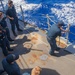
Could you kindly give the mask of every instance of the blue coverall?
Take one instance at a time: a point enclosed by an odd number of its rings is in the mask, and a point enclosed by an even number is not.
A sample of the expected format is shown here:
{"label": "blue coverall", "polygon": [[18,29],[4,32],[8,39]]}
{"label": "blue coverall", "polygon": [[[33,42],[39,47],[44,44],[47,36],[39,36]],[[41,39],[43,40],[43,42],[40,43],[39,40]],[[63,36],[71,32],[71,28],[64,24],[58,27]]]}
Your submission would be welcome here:
{"label": "blue coverall", "polygon": [[9,41],[13,41],[10,36],[10,33],[8,28],[7,25],[6,20],[5,22],[6,17],[4,17],[0,22],[0,24],[5,31],[6,29],[6,34]]}
{"label": "blue coverall", "polygon": [[11,64],[9,64],[6,60],[6,58],[4,58],[2,62],[3,67],[5,71],[6,71],[8,75],[21,75],[19,66],[18,66],[16,62],[14,62]]}
{"label": "blue coverall", "polygon": [[14,4],[12,7],[8,7],[7,12],[6,10],[6,15],[14,18],[14,20],[12,20],[10,19],[11,26],[13,34],[16,35],[15,30],[15,25],[16,23],[17,30],[20,31],[21,31],[20,27],[19,29],[18,18],[16,15],[16,11],[14,7]]}
{"label": "blue coverall", "polygon": [[8,55],[8,51],[11,51],[12,49],[11,50],[9,42],[4,31],[0,29],[0,31],[3,31],[1,32],[0,33],[0,46],[2,49],[2,51],[5,57],[6,56]]}
{"label": "blue coverall", "polygon": [[56,38],[57,36],[61,36],[61,31],[59,27],[55,24],[56,25],[52,25],[50,29],[48,31],[47,35],[47,39],[51,47],[50,54],[54,54],[54,51],[58,48],[56,44]]}

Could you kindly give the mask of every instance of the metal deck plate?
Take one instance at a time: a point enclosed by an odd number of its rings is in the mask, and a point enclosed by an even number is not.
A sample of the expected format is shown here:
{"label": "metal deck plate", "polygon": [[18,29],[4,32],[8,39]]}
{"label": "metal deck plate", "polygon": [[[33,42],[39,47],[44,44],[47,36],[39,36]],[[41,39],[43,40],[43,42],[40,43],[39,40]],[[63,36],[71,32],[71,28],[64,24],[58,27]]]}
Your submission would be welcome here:
{"label": "metal deck plate", "polygon": [[75,54],[75,44],[71,44],[73,45],[69,45],[65,50],[72,53],[73,54]]}

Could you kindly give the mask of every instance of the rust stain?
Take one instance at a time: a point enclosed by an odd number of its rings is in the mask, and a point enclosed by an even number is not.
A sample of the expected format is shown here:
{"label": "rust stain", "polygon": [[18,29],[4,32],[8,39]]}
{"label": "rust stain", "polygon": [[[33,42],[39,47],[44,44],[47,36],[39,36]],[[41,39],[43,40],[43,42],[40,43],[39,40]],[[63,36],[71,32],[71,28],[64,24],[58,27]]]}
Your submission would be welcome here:
{"label": "rust stain", "polygon": [[30,48],[30,45],[27,45],[27,48]]}
{"label": "rust stain", "polygon": [[46,63],[44,62],[42,62],[42,65],[46,65]]}
{"label": "rust stain", "polygon": [[30,59],[28,59],[29,64],[33,64],[37,61],[38,57],[36,54],[32,54],[31,58],[33,59],[28,58]]}
{"label": "rust stain", "polygon": [[31,35],[31,40],[38,40],[39,36],[38,34],[35,34]]}
{"label": "rust stain", "polygon": [[48,57],[46,61],[39,60],[41,59],[39,57],[43,54],[45,53],[38,53],[36,54],[31,54],[31,57],[32,59],[29,58],[28,60],[28,64],[35,64],[37,60],[38,61],[39,61],[41,65],[46,65],[47,60],[50,59],[51,57],[48,56]]}
{"label": "rust stain", "polygon": [[37,59],[38,58],[36,54],[32,54],[33,57]]}
{"label": "rust stain", "polygon": [[31,41],[34,45],[35,44],[37,43],[40,38],[41,40],[41,36],[39,34],[35,33],[31,34],[30,33]]}
{"label": "rust stain", "polygon": [[49,56],[48,55],[48,59],[51,59],[53,57]]}
{"label": "rust stain", "polygon": [[49,47],[48,45],[47,47]]}
{"label": "rust stain", "polygon": [[33,44],[36,44],[38,42],[35,40],[31,40]]}
{"label": "rust stain", "polygon": [[35,63],[37,59],[30,59],[28,60],[29,64],[34,64]]}
{"label": "rust stain", "polygon": [[24,43],[23,46],[27,48],[31,48],[31,44]]}
{"label": "rust stain", "polygon": [[61,42],[60,43],[59,45],[59,41],[57,41],[57,43],[61,48],[65,48],[67,45]]}
{"label": "rust stain", "polygon": [[65,41],[61,39],[59,41],[59,37],[57,37],[56,40],[57,44],[62,48],[65,48],[67,46],[66,41]]}
{"label": "rust stain", "polygon": [[43,52],[41,53],[37,52],[36,54],[35,52],[31,54],[31,58],[28,58],[27,62],[28,60],[28,64],[35,64],[39,61],[40,64],[42,65],[46,65],[46,63],[49,58],[49,55],[48,58],[46,61],[42,61],[39,57],[44,54]]}
{"label": "rust stain", "polygon": [[34,64],[34,61],[30,59],[28,59],[28,63],[30,64]]}
{"label": "rust stain", "polygon": [[38,37],[36,36],[31,38],[32,43],[36,44],[38,39]]}
{"label": "rust stain", "polygon": [[31,41],[32,40],[38,40],[38,39],[37,35],[36,37],[32,37]]}

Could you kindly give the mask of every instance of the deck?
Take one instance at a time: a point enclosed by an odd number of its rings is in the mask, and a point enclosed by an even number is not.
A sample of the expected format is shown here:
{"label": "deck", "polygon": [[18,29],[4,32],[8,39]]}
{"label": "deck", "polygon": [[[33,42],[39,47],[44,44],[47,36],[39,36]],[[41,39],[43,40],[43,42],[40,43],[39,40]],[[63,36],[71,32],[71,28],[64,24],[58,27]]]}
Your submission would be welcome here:
{"label": "deck", "polygon": [[[39,29],[37,28],[39,27],[35,27],[28,24],[26,25],[25,26],[23,22],[19,21],[21,29],[23,29],[23,32],[17,32],[17,29],[16,31],[18,35],[17,37],[14,37],[11,31],[11,29],[10,29],[11,35],[12,38],[15,39],[14,43],[10,43],[12,48],[14,49],[13,53],[15,53],[19,54],[19,59],[16,61],[19,66],[21,70],[21,73],[25,73],[26,72],[30,73],[33,67],[38,66],[40,66],[42,69],[41,75],[75,75],[75,56],[72,54],[68,52],[63,49],[58,52],[60,53],[56,52],[57,53],[57,57],[51,56],[49,54],[50,47],[47,41],[45,32]],[[0,69],[2,69],[2,65],[1,62],[4,57],[0,48]],[[10,24],[9,24],[8,20],[7,20],[9,27],[10,28]]]}

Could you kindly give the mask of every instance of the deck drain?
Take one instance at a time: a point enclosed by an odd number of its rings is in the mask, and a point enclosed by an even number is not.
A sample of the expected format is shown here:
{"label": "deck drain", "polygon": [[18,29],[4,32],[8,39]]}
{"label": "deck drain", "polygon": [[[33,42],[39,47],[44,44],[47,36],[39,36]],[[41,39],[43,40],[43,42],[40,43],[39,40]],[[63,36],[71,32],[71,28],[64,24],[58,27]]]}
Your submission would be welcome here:
{"label": "deck drain", "polygon": [[46,60],[48,59],[48,55],[44,54],[40,56],[40,59],[45,61]]}

